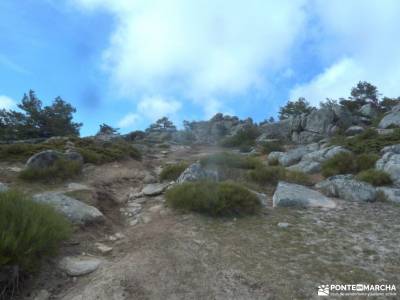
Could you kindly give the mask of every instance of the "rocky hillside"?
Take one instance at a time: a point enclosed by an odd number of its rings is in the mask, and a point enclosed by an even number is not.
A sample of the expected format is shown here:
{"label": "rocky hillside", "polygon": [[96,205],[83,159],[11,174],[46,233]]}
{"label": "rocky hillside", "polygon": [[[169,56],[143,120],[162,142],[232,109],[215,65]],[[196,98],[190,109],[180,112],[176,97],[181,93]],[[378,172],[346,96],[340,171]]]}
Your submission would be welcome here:
{"label": "rocky hillside", "polygon": [[[11,143],[0,145],[0,205],[4,205],[16,190],[31,202],[49,207],[72,226],[70,235],[63,237],[56,254],[37,252],[35,268],[29,269],[2,235],[0,250],[0,294],[3,299],[62,299],[66,300],[111,299],[315,299],[320,284],[397,284],[400,280],[400,258],[397,242],[400,238],[400,129],[400,105],[383,114],[368,103],[353,113],[344,106],[335,104],[275,122],[261,124],[218,114],[209,121],[186,123],[185,130],[178,130],[165,119],[144,132],[121,135],[112,130],[106,130],[91,138],[52,138],[44,141]],[[11,215],[3,215],[16,226],[21,226]],[[10,227],[0,221],[1,230],[11,233]],[[30,245],[17,239],[21,250]]]}

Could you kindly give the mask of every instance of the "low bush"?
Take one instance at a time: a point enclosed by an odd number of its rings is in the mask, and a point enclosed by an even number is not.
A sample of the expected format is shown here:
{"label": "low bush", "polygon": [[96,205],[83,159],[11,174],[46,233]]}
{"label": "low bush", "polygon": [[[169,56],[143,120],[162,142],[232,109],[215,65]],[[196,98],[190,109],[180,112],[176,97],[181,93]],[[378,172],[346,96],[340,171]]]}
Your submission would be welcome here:
{"label": "low bush", "polygon": [[387,146],[400,143],[400,129],[394,129],[393,133],[389,134],[382,135],[378,134],[375,130],[371,129],[361,134],[354,137],[348,138],[341,136],[337,136],[331,140],[331,144],[336,145],[340,145],[350,150],[356,154],[368,153],[372,153],[379,154],[380,150]]}
{"label": "low bush", "polygon": [[27,168],[19,173],[19,178],[24,180],[31,181],[52,181],[63,180],[67,179],[72,178],[80,174],[82,166],[79,162],[74,161],[70,161],[61,159],[55,162],[53,166],[46,168]]}
{"label": "low bush", "polygon": [[184,211],[191,211],[214,216],[231,216],[253,214],[257,212],[261,207],[260,201],[256,195],[240,185],[230,182],[223,182],[219,183],[202,181],[204,182],[194,182],[181,184],[169,189],[166,193],[166,200],[168,205],[176,209]]}
{"label": "low bush", "polygon": [[188,166],[189,164],[185,162],[181,162],[179,163],[165,166],[160,174],[160,179],[163,180],[167,180],[171,181],[172,180],[176,180],[181,174]]}
{"label": "low bush", "polygon": [[310,177],[308,174],[301,172],[288,170],[281,166],[260,166],[253,170],[249,171],[248,178],[252,181],[256,182],[263,185],[265,184],[276,185],[280,181],[285,181],[304,185],[308,185],[312,184]]}
{"label": "low bush", "polygon": [[292,171],[286,170],[285,176],[284,180],[288,182],[304,185],[312,185],[312,183],[311,179],[309,175],[303,172],[297,171]]}
{"label": "low bush", "polygon": [[263,164],[261,161],[255,157],[249,156],[243,156],[243,155],[224,152],[218,153],[210,155],[201,159],[200,162],[203,167],[217,167],[230,168],[249,169],[253,169]]}
{"label": "low bush", "polygon": [[281,152],[285,151],[284,147],[283,147],[281,142],[263,142],[261,145],[261,152],[264,154],[268,154],[272,152],[277,151]]}
{"label": "low bush", "polygon": [[252,125],[253,126],[247,126],[238,131],[235,135],[226,138],[221,141],[221,146],[226,147],[250,147],[255,145],[256,138],[260,135],[260,131],[259,130],[256,126]]}
{"label": "low bush", "polygon": [[392,181],[390,177],[386,172],[374,169],[368,169],[370,170],[365,170],[361,172],[357,175],[357,179],[361,181],[364,181],[371,184],[375,186],[381,186],[388,185],[392,184]]}
{"label": "low bush", "polygon": [[375,163],[379,158],[379,156],[373,153],[364,153],[359,155],[355,155],[351,153],[344,152],[336,155],[322,164],[322,172],[323,176],[328,177],[333,176],[339,174],[354,174],[367,169],[374,167]]}
{"label": "low bush", "polygon": [[380,158],[379,155],[372,153],[364,153],[356,156],[355,161],[356,159],[357,172],[374,168],[376,161]]}
{"label": "low bush", "polygon": [[260,184],[269,184],[274,185],[278,183],[278,181],[282,180],[285,176],[286,171],[284,167],[280,166],[260,166],[252,170],[248,173],[249,179]]}
{"label": "low bush", "polygon": [[[76,149],[83,157],[85,162],[88,163],[100,164],[120,160],[127,158],[140,159],[142,154],[137,149],[127,142],[123,140],[118,141],[106,142],[96,140],[87,138],[69,138],[75,145]],[[51,142],[45,142],[37,144],[28,144],[28,143],[0,145],[0,160],[11,161],[26,161],[28,158],[37,153],[46,150],[55,150],[64,151],[66,140],[54,140]]]}
{"label": "low bush", "polygon": [[[25,272],[29,272],[33,271],[40,265],[40,261],[43,257],[54,254],[62,241],[69,237],[71,230],[71,226],[65,218],[48,205],[36,203],[20,192],[11,190],[0,193],[0,272],[5,269],[10,267]],[[9,278],[10,282],[16,280],[16,278]]]}

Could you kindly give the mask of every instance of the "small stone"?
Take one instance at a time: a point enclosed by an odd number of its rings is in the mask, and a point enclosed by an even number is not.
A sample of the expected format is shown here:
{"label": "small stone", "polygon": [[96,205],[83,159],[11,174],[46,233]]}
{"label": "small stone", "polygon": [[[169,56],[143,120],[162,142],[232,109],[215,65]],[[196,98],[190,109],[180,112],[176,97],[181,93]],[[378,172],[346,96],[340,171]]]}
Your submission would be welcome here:
{"label": "small stone", "polygon": [[50,298],[50,294],[47,290],[41,289],[43,290],[38,291],[34,297],[33,300],[48,300]]}
{"label": "small stone", "polygon": [[156,196],[164,192],[165,190],[169,185],[170,184],[159,184],[155,183],[157,184],[149,184],[144,187],[142,191],[142,193],[146,196]]}
{"label": "small stone", "polygon": [[96,243],[95,245],[99,251],[100,252],[103,254],[110,254],[108,253],[112,252],[113,248],[101,243]]}
{"label": "small stone", "polygon": [[141,216],[141,221],[145,224],[147,224],[151,222],[152,220],[150,216],[144,215],[145,216]]}
{"label": "small stone", "polygon": [[156,205],[150,208],[149,209],[150,212],[153,213],[158,213],[162,210],[163,206],[161,205]]}
{"label": "small stone", "polygon": [[284,222],[280,222],[276,225],[281,228],[285,228],[289,227],[289,223]]}
{"label": "small stone", "polygon": [[64,270],[69,276],[81,276],[86,275],[93,272],[98,269],[102,261],[99,259],[90,257],[78,256],[74,257],[70,256],[68,257],[64,257],[60,262],[60,268]]}
{"label": "small stone", "polygon": [[138,224],[138,220],[136,219],[132,220],[129,222],[130,227],[131,226],[136,226]]}

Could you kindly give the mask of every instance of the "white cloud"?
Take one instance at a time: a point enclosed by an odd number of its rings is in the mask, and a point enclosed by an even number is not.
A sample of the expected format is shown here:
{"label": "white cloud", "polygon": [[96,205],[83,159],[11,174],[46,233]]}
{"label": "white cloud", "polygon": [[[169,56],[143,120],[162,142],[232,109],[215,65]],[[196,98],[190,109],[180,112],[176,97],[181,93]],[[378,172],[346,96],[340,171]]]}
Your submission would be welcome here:
{"label": "white cloud", "polygon": [[265,73],[271,74],[287,66],[290,60],[290,50],[296,43],[305,25],[306,16],[303,7],[305,0],[293,0],[269,1],[265,0],[243,1],[218,0],[210,1],[180,0],[159,1],[139,0],[134,1],[124,0],[70,0],[88,12],[98,9],[107,10],[116,16],[117,26],[104,53],[104,65],[110,74],[114,84],[123,95],[178,95],[192,100],[203,107],[205,112],[210,110],[204,98],[221,99],[242,94],[252,88],[261,86],[266,79]]}
{"label": "white cloud", "polygon": [[[294,86],[290,92],[292,99],[303,95],[315,105],[326,98],[335,98],[348,96],[351,88],[360,80],[372,81],[384,95],[392,97],[400,95],[398,80],[400,76],[400,17],[400,0],[363,0],[341,1],[309,0],[265,0],[241,1],[220,0],[208,1],[181,0],[68,0],[84,11],[104,10],[115,16],[115,29],[103,54],[103,66],[109,74],[113,84],[121,94],[140,100],[137,106],[137,114],[143,114],[152,120],[171,110],[179,110],[184,102],[171,107],[163,104],[172,94],[174,98],[190,99],[201,106],[205,115],[209,116],[215,112],[236,105],[230,101],[249,92],[265,91],[278,77],[293,83],[304,70],[297,68],[293,62],[294,58],[309,60],[310,69],[322,65],[326,68],[306,82]],[[303,48],[311,49],[307,55],[314,54],[314,58],[302,57]]]}
{"label": "white cloud", "polygon": [[137,123],[140,119],[140,116],[134,113],[129,113],[123,117],[118,123],[118,126],[121,128],[126,128],[131,127]]}
{"label": "white cloud", "polygon": [[378,0],[328,1],[316,0],[314,7],[314,13],[318,18],[320,33],[316,53],[320,53],[322,59],[329,63],[329,67],[304,84],[295,86],[290,93],[292,100],[302,95],[315,105],[326,98],[336,98],[349,96],[351,88],[359,81],[368,81],[376,85],[384,96],[395,97],[400,96],[400,86],[397,81],[400,76],[400,41],[397,37],[400,33],[400,20],[397,15],[400,10],[400,2],[395,0]]}
{"label": "white cloud", "polygon": [[10,109],[16,106],[16,102],[11,98],[7,96],[3,95],[0,95],[0,109]]}
{"label": "white cloud", "polygon": [[139,102],[137,106],[137,110],[139,114],[144,116],[150,120],[154,121],[162,117],[167,116],[169,117],[175,114],[181,109],[182,105],[179,101],[165,99],[160,96],[155,96],[151,97],[145,97]]}

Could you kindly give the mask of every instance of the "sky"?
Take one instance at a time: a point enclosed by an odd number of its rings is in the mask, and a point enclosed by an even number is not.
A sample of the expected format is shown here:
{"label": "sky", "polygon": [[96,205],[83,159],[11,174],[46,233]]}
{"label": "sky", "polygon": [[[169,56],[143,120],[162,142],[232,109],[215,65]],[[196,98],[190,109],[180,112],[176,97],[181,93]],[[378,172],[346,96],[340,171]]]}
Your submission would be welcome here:
{"label": "sky", "polygon": [[59,96],[76,107],[75,120],[84,124],[81,130],[83,136],[95,134],[101,123],[120,128],[121,133],[144,129],[160,117],[167,116],[180,128],[183,120],[204,120],[220,112],[245,118],[250,117],[257,122],[277,115],[279,108],[289,100],[305,97],[314,106],[327,98],[335,99],[349,96],[351,88],[360,80],[372,82],[384,96],[400,97],[400,1],[396,0],[203,0],[0,0],[0,108],[13,109],[29,89],[33,89],[46,106]]}

